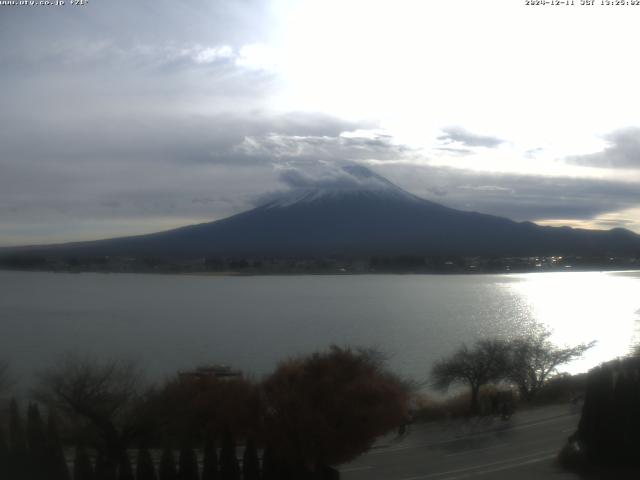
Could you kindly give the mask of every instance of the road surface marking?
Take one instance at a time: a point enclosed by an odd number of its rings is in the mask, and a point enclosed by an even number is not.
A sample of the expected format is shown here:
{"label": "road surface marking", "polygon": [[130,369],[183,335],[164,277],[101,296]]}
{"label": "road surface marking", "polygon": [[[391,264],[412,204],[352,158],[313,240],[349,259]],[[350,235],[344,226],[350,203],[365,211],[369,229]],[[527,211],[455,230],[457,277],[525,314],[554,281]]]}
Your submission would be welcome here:
{"label": "road surface marking", "polygon": [[349,472],[365,470],[374,468],[371,466],[362,466],[358,467],[352,467],[338,469],[341,471],[339,472]]}
{"label": "road surface marking", "polygon": [[445,457],[451,457],[468,454],[482,451],[501,447],[508,445],[510,445],[506,443],[500,443],[502,444],[498,444],[490,446],[479,448],[462,451],[445,455]]}
{"label": "road surface marking", "polygon": [[[476,475],[478,469],[485,469],[488,467],[496,467],[495,471],[513,468],[531,463],[535,463],[555,457],[558,453],[554,450],[550,451],[538,452],[522,456],[509,459],[452,470],[424,475],[404,478],[401,480],[421,480],[453,474],[472,475],[470,474]],[[464,478],[462,477],[447,477],[447,479],[440,479],[443,480],[452,480],[456,478]],[[522,460],[522,462],[505,466],[504,464],[508,464]],[[541,457],[531,458],[537,455],[544,455]],[[482,473],[491,473],[489,470]]]}
{"label": "road surface marking", "polygon": [[510,430],[518,430],[533,427],[544,424],[556,421],[562,420],[567,418],[569,416],[558,416],[560,417],[556,417],[548,419],[521,425],[517,425],[509,429],[505,429],[505,431]]}

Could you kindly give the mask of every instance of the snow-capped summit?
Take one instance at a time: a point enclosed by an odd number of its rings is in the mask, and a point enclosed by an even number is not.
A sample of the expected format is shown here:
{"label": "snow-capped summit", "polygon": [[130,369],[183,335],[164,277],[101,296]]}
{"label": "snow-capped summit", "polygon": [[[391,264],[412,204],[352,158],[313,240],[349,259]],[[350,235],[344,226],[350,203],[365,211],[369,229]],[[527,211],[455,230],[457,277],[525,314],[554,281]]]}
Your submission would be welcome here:
{"label": "snow-capped summit", "polygon": [[278,208],[289,207],[297,203],[314,203],[329,199],[334,200],[346,200],[350,197],[367,197],[383,199],[404,199],[410,201],[420,201],[423,200],[402,189],[383,177],[363,166],[355,164],[348,164],[332,171],[327,175],[315,177],[308,176],[298,170],[288,170],[282,173],[281,177],[291,188],[272,199],[264,205],[268,208]]}

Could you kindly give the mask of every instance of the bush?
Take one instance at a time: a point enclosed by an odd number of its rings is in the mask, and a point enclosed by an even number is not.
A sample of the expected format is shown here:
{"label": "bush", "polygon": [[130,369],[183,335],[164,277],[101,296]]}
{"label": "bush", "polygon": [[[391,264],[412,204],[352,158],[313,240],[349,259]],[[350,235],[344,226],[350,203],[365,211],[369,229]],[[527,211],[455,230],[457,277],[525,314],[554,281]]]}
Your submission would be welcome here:
{"label": "bush", "polygon": [[609,362],[593,369],[589,372],[582,416],[578,427],[577,438],[590,461],[596,465],[640,467],[640,457],[637,453],[637,436],[640,431],[640,363],[640,357],[632,357],[626,359]]}
{"label": "bush", "polygon": [[[412,417],[414,421],[422,421],[424,422],[467,417],[470,415],[471,392],[466,390],[441,399],[436,399],[426,394],[422,394],[416,397],[415,408]],[[480,388],[477,399],[478,405],[476,413],[480,415],[489,415],[498,413],[492,404],[492,398],[504,392],[510,391],[498,385],[490,384]]]}
{"label": "bush", "polygon": [[574,401],[584,396],[586,388],[587,374],[572,375],[566,374],[562,374],[548,380],[538,392],[535,398],[531,403],[535,405],[545,405],[557,403],[565,403]]}
{"label": "bush", "polygon": [[267,442],[279,462],[286,460],[290,465],[307,465],[311,468],[342,463],[351,460],[369,449],[378,436],[396,428],[408,420],[410,391],[406,383],[385,369],[379,355],[372,351],[344,349],[333,346],[327,353],[316,353],[310,356],[291,359],[280,364],[277,369],[263,384],[266,410],[265,431]]}
{"label": "bush", "polygon": [[260,400],[257,385],[245,378],[222,379],[211,376],[194,377],[177,375],[156,392],[150,396],[147,407],[156,420],[161,419],[164,434],[168,434],[176,441],[188,438],[201,445],[205,440],[205,433],[210,431],[221,432],[227,426],[241,438],[253,433],[259,428],[261,411]]}
{"label": "bush", "polygon": [[559,453],[557,460],[561,466],[568,470],[579,472],[586,472],[590,469],[588,461],[583,450],[581,450],[578,443],[574,440],[570,439],[563,447]]}

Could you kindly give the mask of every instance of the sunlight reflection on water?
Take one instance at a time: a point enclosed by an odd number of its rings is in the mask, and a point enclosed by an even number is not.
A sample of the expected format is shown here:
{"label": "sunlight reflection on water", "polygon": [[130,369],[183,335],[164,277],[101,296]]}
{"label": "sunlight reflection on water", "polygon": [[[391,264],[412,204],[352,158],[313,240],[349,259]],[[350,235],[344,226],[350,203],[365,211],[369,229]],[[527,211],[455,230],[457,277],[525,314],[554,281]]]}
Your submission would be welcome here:
{"label": "sunlight reflection on water", "polygon": [[627,353],[630,347],[637,342],[640,324],[640,298],[638,290],[638,275],[631,272],[619,273],[587,272],[556,273],[514,275],[521,281],[505,285],[520,296],[531,316],[523,325],[524,330],[532,320],[548,325],[553,331],[552,339],[559,344],[573,344],[597,340],[596,346],[581,359],[574,362],[566,370],[572,372],[583,371],[601,362]]}

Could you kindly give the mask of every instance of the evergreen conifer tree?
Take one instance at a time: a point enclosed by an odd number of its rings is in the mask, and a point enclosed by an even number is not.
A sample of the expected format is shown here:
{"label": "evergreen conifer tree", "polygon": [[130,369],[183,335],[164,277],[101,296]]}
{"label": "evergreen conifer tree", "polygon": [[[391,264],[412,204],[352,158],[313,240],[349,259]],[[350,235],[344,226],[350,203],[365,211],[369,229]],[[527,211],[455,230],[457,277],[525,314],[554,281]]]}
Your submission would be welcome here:
{"label": "evergreen conifer tree", "polygon": [[208,434],[205,440],[203,462],[202,480],[219,480],[218,463],[218,457],[215,439],[215,436]]}
{"label": "evergreen conifer tree", "polygon": [[94,473],[92,464],[90,459],[85,449],[81,447],[77,447],[75,453],[73,473],[73,480],[94,480]]}
{"label": "evergreen conifer tree", "polygon": [[165,447],[163,450],[160,461],[159,472],[159,480],[178,480],[177,471],[174,457],[173,452],[169,447]]}
{"label": "evergreen conifer tree", "polygon": [[47,452],[47,440],[45,434],[44,424],[37,405],[35,404],[29,404],[27,412],[27,437],[29,468],[31,476],[35,479],[48,480],[49,464]]}
{"label": "evergreen conifer tree", "polygon": [[116,470],[116,466],[103,452],[99,452],[96,460],[95,471],[95,480],[117,480]]}
{"label": "evergreen conifer tree", "polygon": [[278,475],[278,470],[276,462],[272,450],[269,446],[264,449],[262,460],[262,480],[279,480]]}
{"label": "evergreen conifer tree", "polygon": [[27,478],[28,474],[27,446],[25,434],[20,414],[18,405],[15,399],[12,399],[10,406],[9,435],[9,446],[10,450],[9,465],[9,475],[12,480],[22,480]]}
{"label": "evergreen conifer tree", "polygon": [[180,450],[179,457],[179,480],[199,480],[198,463],[196,455],[193,449],[187,440]]}
{"label": "evergreen conifer tree", "polygon": [[9,450],[8,445],[6,441],[4,432],[1,425],[0,427],[0,478],[9,478]]}
{"label": "evergreen conifer tree", "polygon": [[240,480],[240,471],[236,454],[235,442],[232,434],[229,428],[225,428],[223,433],[220,457],[220,476],[221,480]]}
{"label": "evergreen conifer tree", "polygon": [[243,456],[243,461],[242,476],[243,480],[260,480],[260,468],[256,444],[252,439],[249,439],[246,444]]}
{"label": "evergreen conifer tree", "polygon": [[61,440],[59,435],[56,421],[52,411],[50,411],[48,416],[47,423],[46,445],[47,455],[47,467],[49,471],[47,476],[47,480],[70,480],[70,475]]}
{"label": "evergreen conifer tree", "polygon": [[122,454],[118,467],[118,480],[135,480],[129,456],[125,450]]}
{"label": "evergreen conifer tree", "polygon": [[157,477],[154,465],[153,460],[149,451],[146,447],[141,447],[138,451],[137,463],[136,470],[136,480],[157,480]]}

